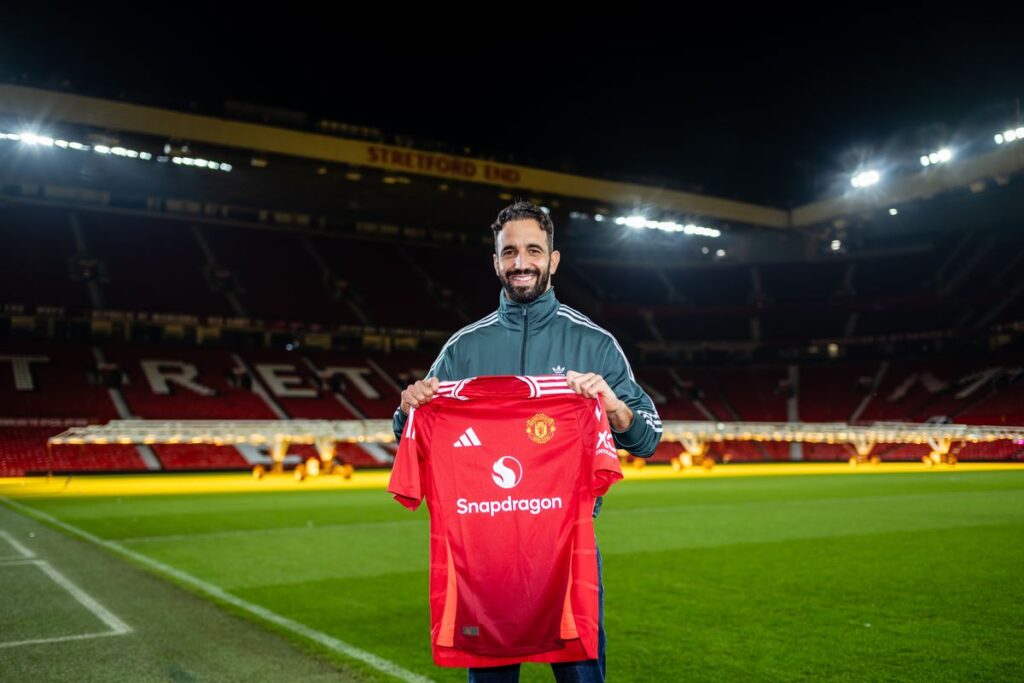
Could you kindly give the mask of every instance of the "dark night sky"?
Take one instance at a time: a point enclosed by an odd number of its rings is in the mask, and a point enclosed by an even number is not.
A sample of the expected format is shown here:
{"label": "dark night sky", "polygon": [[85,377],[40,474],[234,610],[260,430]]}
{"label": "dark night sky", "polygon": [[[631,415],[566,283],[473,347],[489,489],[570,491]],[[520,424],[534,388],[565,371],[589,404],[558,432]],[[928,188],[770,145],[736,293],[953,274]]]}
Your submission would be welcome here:
{"label": "dark night sky", "polygon": [[[410,18],[394,21],[316,17],[248,19],[243,29],[224,17],[163,18],[146,21],[96,16],[41,20],[14,9],[0,28],[0,80],[181,108],[191,101],[208,113],[220,113],[225,97],[294,109],[310,114],[473,148],[474,153],[514,157],[517,162],[596,175],[630,176],[750,201],[788,206],[822,195],[830,179],[850,170],[851,160],[905,144],[913,160],[923,147],[978,129],[986,134],[1012,122],[1024,93],[1024,42],[1020,17],[1003,15],[925,19],[872,14],[829,20],[809,14],[780,18],[723,10],[715,22],[688,17],[648,17],[639,23],[608,15],[586,21],[542,21],[529,14],[472,29],[453,29],[454,21]],[[822,22],[815,28],[795,29],[809,22]]]}

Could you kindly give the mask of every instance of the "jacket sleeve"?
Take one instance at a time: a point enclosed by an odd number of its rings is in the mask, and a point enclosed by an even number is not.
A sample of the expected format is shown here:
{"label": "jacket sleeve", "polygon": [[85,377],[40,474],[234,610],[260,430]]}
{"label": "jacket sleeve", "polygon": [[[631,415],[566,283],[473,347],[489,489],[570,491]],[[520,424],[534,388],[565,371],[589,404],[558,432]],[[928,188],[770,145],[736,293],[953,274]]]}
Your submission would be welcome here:
{"label": "jacket sleeve", "polygon": [[636,456],[647,457],[652,456],[662,437],[662,421],[651,399],[636,381],[628,362],[617,343],[611,342],[606,345],[603,354],[601,375],[618,398],[624,401],[633,413],[633,420],[627,429],[621,432],[612,430],[613,439],[617,447],[625,450]]}
{"label": "jacket sleeve", "polygon": [[[442,381],[447,381],[452,379],[450,368],[450,348],[447,344],[432,365],[425,378],[436,377]],[[400,443],[402,434],[408,417],[401,409],[401,401],[396,409],[393,416],[393,431],[396,438],[396,442]]]}

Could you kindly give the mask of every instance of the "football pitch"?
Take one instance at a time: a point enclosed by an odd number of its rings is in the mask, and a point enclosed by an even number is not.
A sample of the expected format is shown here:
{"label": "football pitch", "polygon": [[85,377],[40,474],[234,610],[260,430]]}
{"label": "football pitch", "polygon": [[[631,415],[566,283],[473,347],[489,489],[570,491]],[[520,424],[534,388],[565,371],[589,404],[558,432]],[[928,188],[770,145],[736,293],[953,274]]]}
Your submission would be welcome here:
{"label": "football pitch", "polygon": [[[854,470],[847,465],[734,465],[683,474],[652,465],[613,487],[595,524],[604,562],[609,681],[1024,680],[1024,466],[962,463],[954,469],[892,464]],[[257,480],[240,474],[109,476],[0,481],[0,680],[324,681],[465,680],[465,670],[439,669],[430,660],[428,610],[428,519],[425,507],[412,514],[384,493],[385,473],[357,473],[351,482],[329,477],[300,483],[288,478]],[[551,681],[547,666],[526,665],[522,681]]]}

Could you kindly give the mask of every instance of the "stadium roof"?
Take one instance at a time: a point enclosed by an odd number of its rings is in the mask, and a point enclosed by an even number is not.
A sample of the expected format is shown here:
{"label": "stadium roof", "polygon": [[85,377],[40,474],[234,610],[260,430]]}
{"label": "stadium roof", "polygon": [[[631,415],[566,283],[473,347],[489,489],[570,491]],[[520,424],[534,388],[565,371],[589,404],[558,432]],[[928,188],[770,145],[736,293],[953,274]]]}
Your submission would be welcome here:
{"label": "stadium roof", "polygon": [[254,27],[203,15],[153,26],[118,17],[36,20],[17,9],[0,31],[0,81],[221,117],[227,100],[277,108],[283,118],[329,119],[451,144],[475,157],[494,157],[520,165],[668,187],[772,207],[793,208],[821,198],[860,164],[882,154],[916,153],[979,130],[988,132],[1016,120],[1024,84],[1024,55],[1017,21],[1001,15],[975,23],[873,16],[811,31],[795,28],[811,18],[804,16],[785,27],[760,23],[760,37],[741,37],[736,25],[722,31],[650,18],[638,26],[620,17],[555,25],[524,17],[472,31],[436,31],[427,23],[404,29],[393,20],[317,28],[314,16]]}

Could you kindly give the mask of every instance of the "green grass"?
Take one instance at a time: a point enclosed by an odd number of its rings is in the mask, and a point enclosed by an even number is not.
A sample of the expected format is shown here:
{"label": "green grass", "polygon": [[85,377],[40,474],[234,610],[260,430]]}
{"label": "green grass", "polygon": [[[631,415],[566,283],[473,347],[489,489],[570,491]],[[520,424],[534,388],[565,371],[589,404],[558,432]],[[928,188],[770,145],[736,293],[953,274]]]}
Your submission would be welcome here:
{"label": "green grass", "polygon": [[[813,475],[634,481],[615,485],[596,524],[604,558],[610,679],[635,681],[842,680],[1024,680],[1024,476],[1024,472],[951,472],[911,474]],[[23,501],[70,524],[196,576],[242,598],[437,680],[465,681],[464,671],[437,669],[430,660],[427,603],[427,512],[408,513],[379,490],[100,498],[48,498]],[[546,668],[526,667],[522,680],[550,680]]]}

